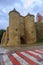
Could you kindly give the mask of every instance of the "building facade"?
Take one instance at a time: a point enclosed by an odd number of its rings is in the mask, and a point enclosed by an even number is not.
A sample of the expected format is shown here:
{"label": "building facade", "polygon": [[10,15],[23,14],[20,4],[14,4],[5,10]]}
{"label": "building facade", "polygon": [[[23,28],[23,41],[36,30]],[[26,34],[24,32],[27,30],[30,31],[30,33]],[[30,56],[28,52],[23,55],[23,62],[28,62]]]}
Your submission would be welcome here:
{"label": "building facade", "polygon": [[[15,46],[16,47],[18,46],[20,47],[23,43],[24,45],[29,45],[29,44],[32,44],[35,43],[37,41],[37,31],[36,30],[38,30],[38,34],[40,30],[40,28],[38,29],[38,27],[41,27],[39,24],[39,23],[36,24],[34,21],[34,15],[31,14],[29,14],[25,16],[21,16],[20,13],[16,11],[15,9],[12,11],[9,12],[9,26],[5,33],[3,34],[3,37],[2,37],[2,43],[0,43],[7,46]],[[41,33],[40,33],[40,36],[38,36],[38,39],[40,37],[40,38],[43,38],[43,36],[42,36],[43,34],[41,35]],[[43,25],[41,24],[43,28]],[[5,39],[6,39],[6,42],[5,42]],[[39,26],[37,27],[37,26]],[[4,37],[4,36],[6,36]],[[3,42],[4,41],[4,43]],[[41,31],[42,32],[42,31]],[[5,34],[6,33],[6,34]],[[6,37],[6,38],[5,38]]]}

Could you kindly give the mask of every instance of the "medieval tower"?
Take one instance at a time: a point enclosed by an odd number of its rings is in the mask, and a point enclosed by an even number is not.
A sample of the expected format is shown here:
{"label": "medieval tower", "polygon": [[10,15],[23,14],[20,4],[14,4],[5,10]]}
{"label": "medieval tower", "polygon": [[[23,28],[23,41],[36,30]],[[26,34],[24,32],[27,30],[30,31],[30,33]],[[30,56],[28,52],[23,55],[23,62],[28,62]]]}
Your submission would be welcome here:
{"label": "medieval tower", "polygon": [[17,47],[20,43],[20,36],[19,27],[20,29],[19,25],[20,15],[15,9],[9,13],[9,41],[8,45],[12,46],[12,45],[16,46],[17,44]]}
{"label": "medieval tower", "polygon": [[24,22],[25,28],[25,39],[27,44],[33,43],[36,42],[36,33],[34,20],[34,15],[32,15],[28,14],[28,15],[24,17],[24,20],[25,24]]}
{"label": "medieval tower", "polygon": [[[4,45],[11,46],[16,46],[14,47],[19,46],[19,48],[22,44],[27,45],[32,44],[30,43],[35,43],[36,41],[36,32],[34,20],[34,15],[29,14],[26,16],[21,16],[19,12],[18,13],[15,9],[9,12],[9,26],[5,33],[4,34],[5,37],[2,37],[3,40],[4,38],[3,42],[4,40]],[[5,34],[6,32],[6,36]],[[6,40],[6,41],[5,42],[5,40]]]}
{"label": "medieval tower", "polygon": [[18,46],[21,44],[28,44],[36,42],[36,33],[34,19],[34,15],[28,14],[28,15],[24,17],[22,16],[14,9],[14,10],[9,13],[9,41],[8,45],[9,45],[13,46],[11,45]]}

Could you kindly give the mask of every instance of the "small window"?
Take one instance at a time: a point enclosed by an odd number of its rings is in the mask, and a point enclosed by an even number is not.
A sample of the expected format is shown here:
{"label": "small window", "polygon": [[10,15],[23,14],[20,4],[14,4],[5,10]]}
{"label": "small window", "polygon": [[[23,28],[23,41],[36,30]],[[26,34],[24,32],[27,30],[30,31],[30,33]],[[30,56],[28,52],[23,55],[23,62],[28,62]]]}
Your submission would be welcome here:
{"label": "small window", "polygon": [[15,30],[18,31],[18,29]]}

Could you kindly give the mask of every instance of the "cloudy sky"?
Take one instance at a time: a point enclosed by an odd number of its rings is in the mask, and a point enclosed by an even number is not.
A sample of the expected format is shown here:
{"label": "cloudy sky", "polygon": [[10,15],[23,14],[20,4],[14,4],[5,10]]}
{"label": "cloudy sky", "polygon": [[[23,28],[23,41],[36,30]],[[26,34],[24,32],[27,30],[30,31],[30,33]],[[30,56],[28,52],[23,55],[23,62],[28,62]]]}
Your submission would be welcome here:
{"label": "cloudy sky", "polygon": [[24,16],[28,14],[29,13],[36,15],[38,12],[42,15],[43,15],[43,0],[0,0],[0,29],[6,29],[9,24],[9,14],[8,16],[9,11],[13,10],[15,8],[18,12],[19,10],[20,14]]}

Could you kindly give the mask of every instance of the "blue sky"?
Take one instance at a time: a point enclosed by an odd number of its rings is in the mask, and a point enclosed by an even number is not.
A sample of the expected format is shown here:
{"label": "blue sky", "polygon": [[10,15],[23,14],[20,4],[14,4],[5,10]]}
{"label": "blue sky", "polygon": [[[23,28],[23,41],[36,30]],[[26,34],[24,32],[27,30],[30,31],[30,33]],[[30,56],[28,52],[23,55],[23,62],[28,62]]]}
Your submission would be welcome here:
{"label": "blue sky", "polygon": [[9,11],[13,10],[15,8],[18,12],[19,10],[20,14],[24,16],[28,14],[29,13],[34,14],[36,17],[36,14],[39,12],[42,16],[43,14],[43,0],[0,0],[0,29],[6,29],[9,24],[9,14],[8,16]]}

